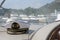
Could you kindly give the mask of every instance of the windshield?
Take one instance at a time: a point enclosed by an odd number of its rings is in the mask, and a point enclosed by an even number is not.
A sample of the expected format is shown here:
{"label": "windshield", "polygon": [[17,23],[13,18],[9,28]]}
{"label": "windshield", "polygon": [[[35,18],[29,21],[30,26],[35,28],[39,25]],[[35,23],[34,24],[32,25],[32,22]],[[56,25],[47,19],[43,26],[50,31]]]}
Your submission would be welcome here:
{"label": "windshield", "polygon": [[6,0],[4,4],[3,5],[4,8],[8,8],[17,9],[24,9],[29,7],[34,8],[40,8],[41,7],[54,1],[55,0],[49,0],[51,1],[47,0],[46,1],[42,0]]}
{"label": "windshield", "polygon": [[28,20],[30,24],[31,23],[32,23],[32,20],[34,20],[36,21],[33,21],[33,23],[36,22],[34,23],[38,23],[38,21],[41,23],[48,23],[46,24],[51,23],[55,21],[60,20],[59,16],[60,17],[59,11],[60,11],[59,7],[60,9],[60,5],[58,4],[60,4],[59,0],[45,0],[47,1],[43,0],[1,0],[0,3],[0,15],[1,21],[3,18],[4,22],[3,20],[4,23],[7,19],[11,18],[12,19],[16,19],[20,20],[18,19],[24,20]]}
{"label": "windshield", "polygon": [[[12,25],[13,28],[11,29],[8,28],[8,31],[12,31],[12,33],[18,32],[18,33],[22,31],[19,31],[23,29],[23,30],[25,30],[25,31],[28,30],[27,34],[25,34],[22,36],[22,35],[18,35],[18,36],[16,36],[16,35],[14,36],[15,38],[12,39],[12,40],[15,39],[15,40],[18,40],[21,37],[21,40],[23,39],[23,40],[26,40],[27,39],[28,40],[28,38],[30,35],[34,34],[35,31],[38,30],[39,28],[44,27],[46,25],[57,21],[60,20],[60,0],[0,0],[0,26],[2,29],[0,29],[0,32],[2,30],[4,31],[4,29],[6,29],[7,27],[11,27],[11,25],[13,22],[17,22],[15,24]],[[6,38],[7,36],[6,37],[4,36],[5,34],[2,33],[3,36],[3,38]],[[11,37],[12,38],[13,36],[12,37],[10,36],[8,38]],[[19,24],[21,22],[21,25]],[[9,25],[6,27],[6,25]],[[6,28],[4,28],[5,26]],[[22,29],[20,29],[21,27]],[[26,29],[24,29],[25,27]],[[17,24],[17,23],[19,23]],[[31,27],[29,28],[29,27]],[[14,32],[14,31],[16,31]],[[1,39],[3,39],[1,38]],[[19,25],[18,25],[19,24]],[[20,26],[19,25],[20,25]],[[15,28],[14,27],[15,27]],[[27,27],[27,28],[26,27]],[[4,28],[4,29],[3,29]],[[16,29],[17,28],[17,29]],[[13,30],[14,29],[14,30]],[[16,29],[16,30],[15,29]],[[28,30],[29,29],[29,30]],[[24,32],[24,31],[23,31]],[[11,33],[11,32],[10,32]],[[29,35],[28,34],[29,34]],[[28,36],[27,35],[28,35]],[[15,37],[16,36],[16,37]],[[16,37],[17,37],[17,38]],[[16,39],[15,39],[16,38]]]}

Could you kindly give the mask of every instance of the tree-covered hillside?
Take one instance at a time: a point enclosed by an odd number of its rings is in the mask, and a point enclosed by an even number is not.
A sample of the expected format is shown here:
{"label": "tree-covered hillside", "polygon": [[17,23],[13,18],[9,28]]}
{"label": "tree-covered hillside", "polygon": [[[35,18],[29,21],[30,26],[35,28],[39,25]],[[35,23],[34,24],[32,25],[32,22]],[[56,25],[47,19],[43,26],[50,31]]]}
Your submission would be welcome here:
{"label": "tree-covered hillside", "polygon": [[[31,8],[31,7],[25,8],[25,9],[2,9],[0,10],[0,15],[2,15],[5,14],[7,11],[8,13],[14,12],[14,13],[17,13],[17,14],[35,15],[35,16],[39,14],[43,14],[46,15],[46,14],[54,13],[55,10],[55,8],[56,10],[60,10],[60,3],[58,3],[54,1],[54,2],[51,2],[51,3],[45,5],[39,8]],[[1,13],[3,11],[3,13]],[[1,11],[1,10],[3,10]]]}

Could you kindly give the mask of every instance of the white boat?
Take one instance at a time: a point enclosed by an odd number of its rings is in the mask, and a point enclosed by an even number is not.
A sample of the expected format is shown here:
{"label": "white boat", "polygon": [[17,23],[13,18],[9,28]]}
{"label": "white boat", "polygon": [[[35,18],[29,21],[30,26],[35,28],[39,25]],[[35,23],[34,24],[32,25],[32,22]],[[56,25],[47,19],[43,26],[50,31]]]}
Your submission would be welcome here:
{"label": "white boat", "polygon": [[[26,40],[27,39],[28,40],[28,34],[25,33],[29,30],[29,27],[30,25],[28,23],[26,23],[20,20],[16,20],[16,21],[15,20],[10,20],[11,19],[7,20],[6,24],[3,24],[3,27],[0,27],[0,34],[1,36],[0,36],[0,40]],[[15,30],[15,29],[11,29],[13,25],[13,28],[14,28],[14,24],[16,26],[15,23],[17,23],[17,28],[19,26],[19,29],[17,29],[17,32],[14,31],[12,32],[12,30]],[[19,32],[18,30],[20,30]],[[11,30],[10,29],[11,29]],[[9,31],[10,30],[10,31]],[[21,31],[22,30],[22,31]],[[3,38],[2,38],[3,37]]]}
{"label": "white boat", "polygon": [[[27,34],[24,34],[24,35],[23,34],[22,35],[9,35],[9,34],[7,34],[7,31],[6,28],[3,27],[0,27],[0,34],[1,35],[0,38],[1,40],[10,40],[11,39],[11,40],[20,40],[20,39],[23,40],[24,38],[23,37],[27,38],[26,40],[30,39],[30,40],[56,40],[57,39],[57,40],[60,40],[59,38],[60,38],[60,21],[58,21],[44,26],[44,27],[37,29],[37,31],[35,31],[32,33],[32,35],[29,35],[27,36]],[[31,27],[32,30],[35,28]],[[36,27],[35,29],[38,28]],[[57,38],[56,36],[58,36]],[[1,37],[3,37],[2,39]],[[20,37],[22,37],[22,39]],[[23,37],[22,36],[23,35]],[[14,38],[16,38],[14,39]],[[19,38],[17,39],[17,38]],[[40,25],[39,25],[40,26]],[[2,30],[2,31],[1,31]],[[30,32],[30,31],[29,31]],[[25,36],[26,36],[26,37]],[[54,37],[53,37],[54,36]],[[4,38],[4,39],[3,38]],[[53,39],[52,39],[53,38]]]}

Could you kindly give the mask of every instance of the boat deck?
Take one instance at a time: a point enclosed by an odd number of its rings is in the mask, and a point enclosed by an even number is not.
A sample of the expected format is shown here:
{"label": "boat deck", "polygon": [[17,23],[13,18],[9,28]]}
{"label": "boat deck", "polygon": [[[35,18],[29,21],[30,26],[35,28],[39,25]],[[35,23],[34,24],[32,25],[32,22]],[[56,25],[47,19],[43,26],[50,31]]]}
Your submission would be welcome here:
{"label": "boat deck", "polygon": [[25,34],[15,35],[11,35],[7,34],[6,29],[5,29],[1,27],[0,28],[0,40],[26,40],[30,39],[30,38],[38,28],[42,27],[42,25],[31,25],[29,29],[29,32]]}

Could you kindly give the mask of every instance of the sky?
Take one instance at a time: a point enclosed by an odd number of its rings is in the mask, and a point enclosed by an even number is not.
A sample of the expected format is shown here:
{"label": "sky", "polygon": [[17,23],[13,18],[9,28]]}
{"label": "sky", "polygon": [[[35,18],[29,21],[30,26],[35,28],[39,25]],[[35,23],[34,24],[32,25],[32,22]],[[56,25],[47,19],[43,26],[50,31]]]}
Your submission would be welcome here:
{"label": "sky", "polygon": [[[8,8],[19,9],[24,9],[28,7],[37,8],[39,8],[44,5],[48,3],[50,3],[55,0],[6,0],[4,4],[3,5],[4,8]],[[3,0],[0,0],[0,4],[1,2]]]}

